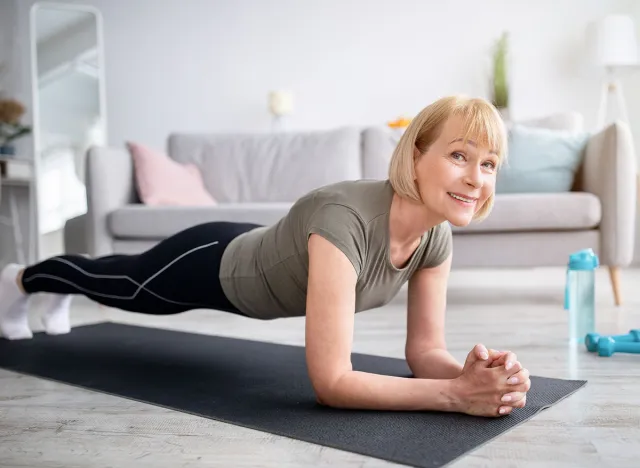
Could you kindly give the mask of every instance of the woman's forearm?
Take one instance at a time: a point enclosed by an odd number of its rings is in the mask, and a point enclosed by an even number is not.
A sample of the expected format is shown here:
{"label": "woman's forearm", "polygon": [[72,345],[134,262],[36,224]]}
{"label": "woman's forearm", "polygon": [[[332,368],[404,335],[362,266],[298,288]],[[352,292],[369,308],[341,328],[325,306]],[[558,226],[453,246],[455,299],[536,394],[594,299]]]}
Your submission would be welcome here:
{"label": "woman's forearm", "polygon": [[438,380],[407,378],[374,374],[356,371],[349,371],[338,379],[322,400],[324,405],[340,408],[381,410],[438,411],[452,411],[455,399],[451,394],[451,380]]}
{"label": "woman's forearm", "polygon": [[413,357],[407,362],[415,377],[423,379],[453,379],[458,377],[462,374],[463,365],[458,362],[446,349],[432,349]]}

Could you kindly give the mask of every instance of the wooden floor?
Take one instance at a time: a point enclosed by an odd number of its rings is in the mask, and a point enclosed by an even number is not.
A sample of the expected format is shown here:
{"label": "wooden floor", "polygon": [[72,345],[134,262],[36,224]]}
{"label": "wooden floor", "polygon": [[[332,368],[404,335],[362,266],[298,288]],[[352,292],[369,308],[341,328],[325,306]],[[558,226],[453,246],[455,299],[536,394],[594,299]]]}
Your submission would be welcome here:
{"label": "wooden floor", "polygon": [[[564,270],[558,269],[515,271],[508,270],[454,272],[449,296],[447,331],[450,350],[461,361],[477,341],[492,347],[513,350],[533,375],[590,380],[588,385],[572,396],[450,465],[456,467],[640,467],[640,355],[620,354],[604,359],[566,345],[567,325],[563,304]],[[101,394],[0,370],[0,467],[168,467],[303,467],[310,466],[371,467],[394,466],[387,462],[251,430],[108,395]],[[302,345],[304,322],[301,318],[261,323],[215,312],[195,311],[172,317],[153,317],[102,309],[80,298],[73,303],[73,320],[77,324],[111,320],[152,326]],[[402,358],[403,354],[405,325],[404,296],[399,296],[390,306],[357,315],[354,351]],[[640,328],[640,270],[623,271],[623,307],[614,307],[606,269],[597,275],[598,328],[601,333],[625,333],[631,328]],[[37,331],[37,309],[30,318]]]}

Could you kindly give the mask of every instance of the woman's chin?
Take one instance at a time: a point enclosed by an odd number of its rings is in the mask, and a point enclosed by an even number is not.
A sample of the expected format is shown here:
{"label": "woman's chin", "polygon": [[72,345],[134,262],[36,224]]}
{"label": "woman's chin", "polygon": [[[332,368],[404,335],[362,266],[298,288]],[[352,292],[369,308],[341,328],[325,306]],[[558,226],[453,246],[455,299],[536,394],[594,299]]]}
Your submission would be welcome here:
{"label": "woman's chin", "polygon": [[447,221],[452,225],[456,227],[461,227],[459,228],[467,227],[473,220],[473,216],[472,214],[468,216],[459,216],[461,215],[453,216],[447,216]]}

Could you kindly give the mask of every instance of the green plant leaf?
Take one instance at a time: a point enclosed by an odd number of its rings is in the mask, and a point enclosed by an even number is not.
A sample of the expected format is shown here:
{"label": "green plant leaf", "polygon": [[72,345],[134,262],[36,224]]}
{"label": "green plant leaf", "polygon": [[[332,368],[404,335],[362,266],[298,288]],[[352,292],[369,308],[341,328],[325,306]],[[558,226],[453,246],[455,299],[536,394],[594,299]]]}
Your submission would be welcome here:
{"label": "green plant leaf", "polygon": [[509,104],[509,88],[507,78],[507,64],[508,42],[508,32],[503,32],[502,36],[496,42],[494,46],[493,65],[493,84],[492,95],[493,93],[492,103],[499,108],[506,108]]}

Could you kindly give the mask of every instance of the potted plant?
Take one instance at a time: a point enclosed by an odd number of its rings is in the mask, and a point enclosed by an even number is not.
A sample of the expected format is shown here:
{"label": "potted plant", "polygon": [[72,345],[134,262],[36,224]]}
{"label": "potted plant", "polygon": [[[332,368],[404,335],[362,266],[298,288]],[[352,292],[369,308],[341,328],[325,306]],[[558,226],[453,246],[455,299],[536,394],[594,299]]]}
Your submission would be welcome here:
{"label": "potted plant", "polygon": [[[14,99],[0,99],[0,156],[5,155],[15,155],[15,148],[11,142],[31,132],[31,127],[21,124],[21,119],[25,112],[25,107],[18,101]],[[7,172],[7,166],[6,161],[0,161],[0,177],[6,176]]]}
{"label": "potted plant", "polygon": [[[0,99],[0,156],[5,155],[15,155],[16,151],[12,143],[15,140],[25,135],[31,134],[31,127],[24,125],[20,122],[25,111],[24,106],[18,101],[14,99]],[[0,177],[5,177],[7,174],[7,161],[0,161]]]}
{"label": "potted plant", "polygon": [[25,107],[18,101],[14,99],[0,99],[0,154],[15,155],[15,149],[11,142],[31,132],[31,127],[26,125],[21,124],[21,119],[25,112]]}
{"label": "potted plant", "polygon": [[507,68],[508,40],[508,32],[503,32],[502,36],[496,42],[494,46],[493,61],[492,104],[499,110],[504,117],[508,117],[509,103],[509,88]]}

